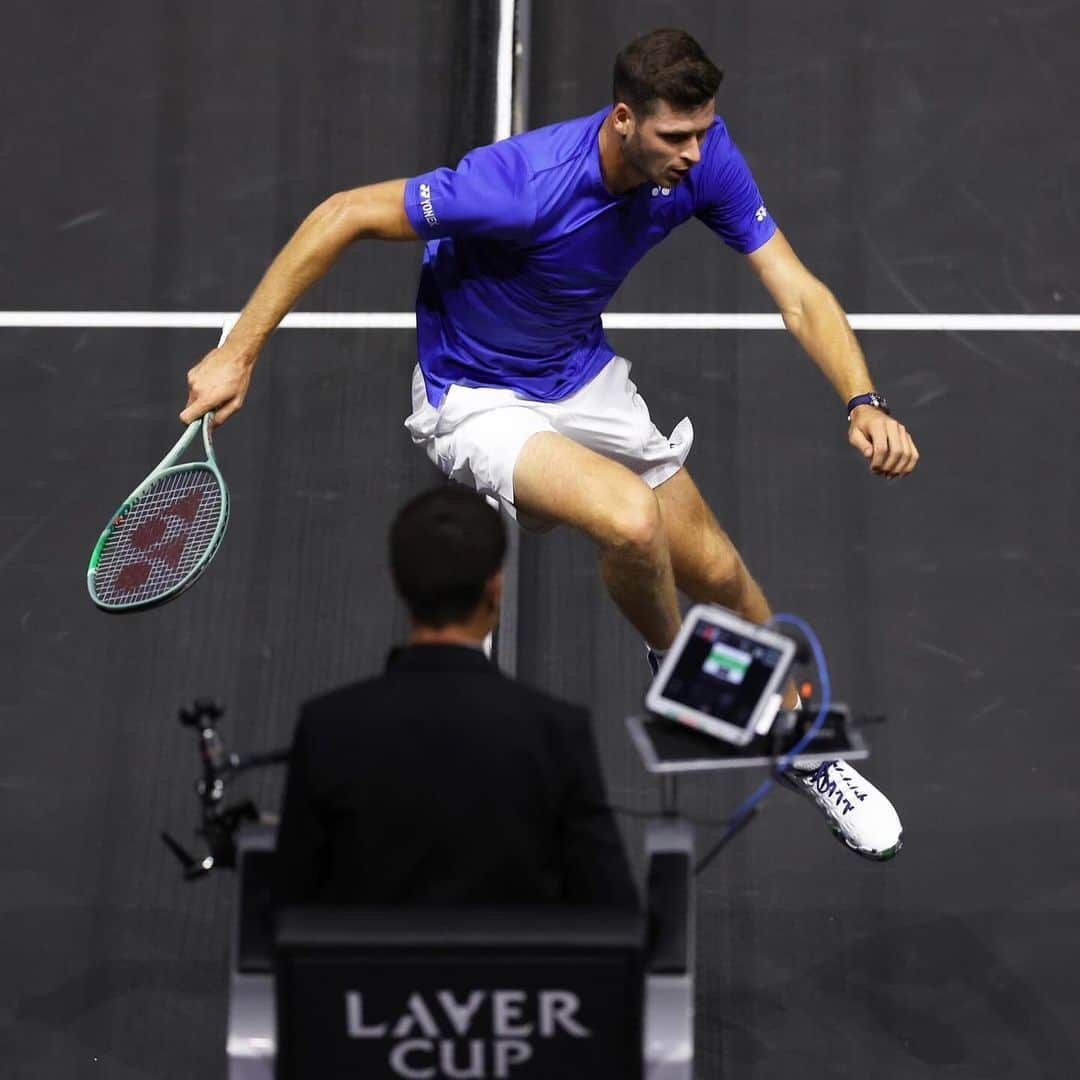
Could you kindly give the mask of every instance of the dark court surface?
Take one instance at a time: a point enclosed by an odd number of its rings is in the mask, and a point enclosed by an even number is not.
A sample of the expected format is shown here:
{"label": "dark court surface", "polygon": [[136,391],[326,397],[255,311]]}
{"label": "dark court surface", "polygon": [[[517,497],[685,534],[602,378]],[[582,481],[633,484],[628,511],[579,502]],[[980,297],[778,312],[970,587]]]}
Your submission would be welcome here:
{"label": "dark court surface", "polygon": [[[920,473],[895,486],[870,479],[846,444],[841,405],[792,341],[781,333],[613,332],[662,428],[690,414],[697,434],[688,467],[777,608],[805,615],[823,637],[838,697],[889,720],[869,730],[868,774],[899,806],[908,846],[893,864],[870,866],[834,844],[814,810],[783,792],[699,880],[698,1073],[699,1077],[1067,1077],[1075,1072],[1080,858],[1069,834],[1080,804],[1072,763],[1080,749],[1080,576],[1076,570],[1078,342],[1069,334],[860,334],[872,369],[921,446]],[[303,696],[377,668],[406,625],[385,577],[385,532],[397,505],[436,477],[402,429],[414,349],[409,332],[281,332],[267,346],[246,408],[216,439],[234,502],[230,532],[208,575],[178,603],[134,618],[106,618],[85,599],[85,561],[108,512],[174,439],[185,370],[215,342],[212,331],[36,330],[0,330],[0,380],[8,447],[0,526],[0,1071],[23,1080],[154,1080],[224,1075],[224,961],[233,882],[227,875],[183,886],[157,831],[191,835],[196,754],[174,711],[197,694],[217,695],[230,707],[222,730],[236,750],[283,744]],[[15,4],[0,54],[6,102],[4,192],[12,212],[0,265],[3,308],[222,310],[239,307],[278,246],[328,192],[454,160],[491,125],[476,84],[489,23],[482,4],[121,4],[109,16],[58,5]],[[728,70],[718,103],[794,247],[852,311],[1078,312],[1077,4],[1038,4],[608,4],[535,2],[530,114],[534,125],[596,109],[607,97],[610,55],[631,35],[660,24],[686,25]],[[613,803],[642,811],[656,796],[624,734],[622,716],[638,707],[646,676],[641,644],[604,595],[587,542],[558,533],[522,539],[520,672],[535,684],[592,706]],[[741,262],[693,223],[644,260],[615,300],[621,311],[765,311],[769,300]],[[374,245],[354,249],[301,306],[307,310],[408,310],[416,282],[417,249]],[[750,790],[751,778],[687,782],[686,809],[715,822]],[[280,780],[269,772],[236,788],[273,809]],[[627,816],[625,834],[636,859],[641,831]]]}

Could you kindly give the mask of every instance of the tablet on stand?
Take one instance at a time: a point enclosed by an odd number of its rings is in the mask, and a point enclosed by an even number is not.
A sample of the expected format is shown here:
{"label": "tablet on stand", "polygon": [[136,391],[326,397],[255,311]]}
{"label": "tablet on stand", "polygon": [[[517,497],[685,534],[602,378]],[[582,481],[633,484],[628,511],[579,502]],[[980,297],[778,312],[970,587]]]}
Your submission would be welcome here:
{"label": "tablet on stand", "polygon": [[[696,605],[688,611],[678,634],[645,696],[647,714],[627,717],[627,728],[646,769],[662,778],[663,814],[675,814],[676,776],[683,773],[772,766],[796,745],[818,716],[812,704],[800,711],[780,710],[780,694],[797,652],[796,642],[772,629],[758,626],[725,609],[709,605]],[[797,760],[808,765],[831,759],[865,760],[870,754],[860,733],[852,728],[848,706],[833,702],[819,732]]]}

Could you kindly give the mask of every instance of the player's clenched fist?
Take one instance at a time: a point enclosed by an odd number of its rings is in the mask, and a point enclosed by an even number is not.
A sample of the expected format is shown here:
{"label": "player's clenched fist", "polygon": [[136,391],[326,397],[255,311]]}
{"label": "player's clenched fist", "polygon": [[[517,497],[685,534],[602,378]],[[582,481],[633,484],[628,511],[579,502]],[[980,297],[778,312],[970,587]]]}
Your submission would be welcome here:
{"label": "player's clenched fist", "polygon": [[907,429],[887,413],[875,407],[864,405],[853,409],[849,425],[849,443],[867,458],[870,472],[892,478],[899,478],[912,472],[919,459],[919,453]]}
{"label": "player's clenched fist", "polygon": [[251,365],[239,351],[226,345],[211,351],[187,373],[187,381],[189,390],[187,403],[180,415],[181,422],[190,423],[213,409],[215,426],[222,423],[241,407],[245,399],[251,376]]}

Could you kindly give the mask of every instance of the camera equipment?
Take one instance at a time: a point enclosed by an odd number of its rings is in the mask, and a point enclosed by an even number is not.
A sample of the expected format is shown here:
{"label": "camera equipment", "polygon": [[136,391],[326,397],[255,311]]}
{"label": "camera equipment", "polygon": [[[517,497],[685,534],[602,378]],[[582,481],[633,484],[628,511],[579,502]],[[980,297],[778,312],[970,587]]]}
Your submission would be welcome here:
{"label": "camera equipment", "polygon": [[200,803],[200,823],[195,832],[205,845],[205,854],[200,858],[187,851],[169,832],[161,831],[162,840],[181,863],[184,879],[190,881],[203,877],[216,868],[236,868],[235,832],[244,822],[259,822],[261,815],[251,799],[224,806],[226,780],[246,770],[288,762],[289,749],[244,755],[228,752],[217,728],[218,721],[224,716],[224,707],[213,700],[199,699],[178,712],[181,725],[196,731],[202,771],[194,786]]}

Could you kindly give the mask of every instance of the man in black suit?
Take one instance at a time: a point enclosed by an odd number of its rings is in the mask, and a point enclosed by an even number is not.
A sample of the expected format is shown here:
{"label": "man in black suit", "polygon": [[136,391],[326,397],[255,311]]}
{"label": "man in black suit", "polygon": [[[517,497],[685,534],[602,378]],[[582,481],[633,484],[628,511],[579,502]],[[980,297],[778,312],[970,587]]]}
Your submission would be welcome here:
{"label": "man in black suit", "polygon": [[454,485],[422,494],[401,509],[390,532],[393,579],[413,618],[408,645],[391,651],[384,674],[342,688],[305,703],[296,729],[278,839],[276,898],[279,903],[483,905],[586,904],[636,906],[637,893],[605,791],[587,712],[501,675],[481,647],[498,620],[506,539],[501,519],[478,494]]}

